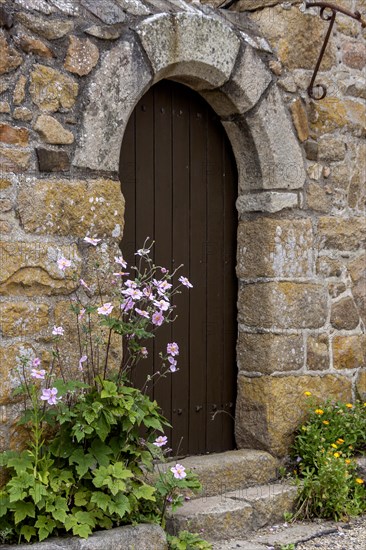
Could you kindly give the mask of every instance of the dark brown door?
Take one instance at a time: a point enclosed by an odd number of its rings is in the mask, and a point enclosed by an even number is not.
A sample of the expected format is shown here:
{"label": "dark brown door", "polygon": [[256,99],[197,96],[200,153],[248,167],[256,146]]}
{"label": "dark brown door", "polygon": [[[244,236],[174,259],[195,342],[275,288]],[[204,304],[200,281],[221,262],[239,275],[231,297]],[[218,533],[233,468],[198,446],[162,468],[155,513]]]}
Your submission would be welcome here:
{"label": "dark brown door", "polygon": [[235,205],[237,193],[237,174],[231,147],[221,124],[214,112],[197,93],[182,85],[169,81],[161,81],[150,89],[137,105],[128,123],[122,146],[120,168],[120,177],[126,204],[125,226],[122,249],[127,261],[134,261],[133,251],[142,247],[146,236],[155,240],[154,262],[170,269],[184,263],[181,274],[189,278],[195,288],[176,296],[175,303],[178,317],[174,323],[164,326],[157,333],[151,350],[155,362],[147,360],[139,363],[134,382],[141,385],[148,375],[160,368],[158,352],[166,349],[167,342],[176,341],[180,346],[179,371],[164,379],[153,389],[153,395],[174,427],[167,433],[170,445],[178,455],[218,452],[234,448],[234,406],[236,391],[236,363],[235,359],[237,286],[235,272],[235,262],[237,219]]}

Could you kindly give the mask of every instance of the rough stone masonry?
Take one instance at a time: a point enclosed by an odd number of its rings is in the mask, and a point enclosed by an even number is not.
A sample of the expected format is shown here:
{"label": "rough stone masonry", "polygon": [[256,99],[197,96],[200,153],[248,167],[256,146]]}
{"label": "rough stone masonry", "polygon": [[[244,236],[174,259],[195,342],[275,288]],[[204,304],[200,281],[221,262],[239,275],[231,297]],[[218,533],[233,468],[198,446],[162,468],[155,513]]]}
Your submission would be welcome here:
{"label": "rough stone masonry", "polygon": [[[302,1],[239,0],[228,10],[220,8],[221,0],[187,2],[180,0],[0,0],[0,352],[1,408],[0,449],[20,446],[24,437],[14,425],[20,406],[10,395],[17,382],[13,372],[18,354],[26,352],[47,359],[50,353],[50,328],[61,320],[67,323],[67,303],[77,285],[56,268],[55,261],[61,254],[73,259],[80,276],[91,275],[95,257],[107,265],[123,235],[124,201],[118,176],[118,154],[127,120],[138,100],[156,80],[171,78],[195,88],[217,111],[232,144],[239,172],[237,208],[239,216],[237,245],[238,307],[238,389],[236,429],[237,446],[265,449],[277,455],[286,454],[293,430],[304,412],[304,390],[319,396],[349,400],[366,395],[366,222],[365,218],[366,186],[365,100],[366,32],[355,20],[339,15],[318,78],[329,90],[324,101],[309,100],[306,91],[328,24],[319,18],[317,7],[305,11]],[[337,4],[366,13],[366,0],[338,0]],[[81,243],[84,236],[104,238],[106,246],[92,250]]]}

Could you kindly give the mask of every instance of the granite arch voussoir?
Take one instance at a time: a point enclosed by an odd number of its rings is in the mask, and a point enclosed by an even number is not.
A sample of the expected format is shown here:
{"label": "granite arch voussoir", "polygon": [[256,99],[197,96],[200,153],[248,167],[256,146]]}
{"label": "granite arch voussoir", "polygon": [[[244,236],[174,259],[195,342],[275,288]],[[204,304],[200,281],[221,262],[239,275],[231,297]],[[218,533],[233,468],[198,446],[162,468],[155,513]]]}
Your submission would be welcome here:
{"label": "granite arch voussoir", "polygon": [[162,14],[148,18],[136,27],[136,31],[154,70],[154,80],[157,81],[163,78],[173,78],[184,83],[193,82],[196,90],[220,87],[229,80],[240,48],[240,40],[231,27],[219,19],[207,16],[200,13],[190,13],[185,12],[172,15]]}
{"label": "granite arch voussoir", "polygon": [[201,92],[203,96],[220,116],[226,117],[231,115],[242,114],[253,108],[260,99],[272,81],[272,76],[269,70],[263,62],[255,49],[248,45],[242,44],[233,71],[228,82],[227,81],[221,89],[210,90]]}
{"label": "granite arch voussoir", "polygon": [[100,66],[89,85],[87,93],[87,103],[83,118],[81,134],[72,164],[77,167],[110,172],[118,172],[120,152],[123,136],[129,118],[136,104],[152,83],[153,77],[150,66],[136,37],[132,35],[107,52],[102,58]]}
{"label": "granite arch voussoir", "polygon": [[259,188],[266,190],[273,189],[298,189],[303,187],[306,177],[303,157],[299,143],[295,136],[291,122],[277,87],[272,86],[268,93],[258,103],[255,107],[244,116],[252,137],[260,161],[261,177],[261,184]]}

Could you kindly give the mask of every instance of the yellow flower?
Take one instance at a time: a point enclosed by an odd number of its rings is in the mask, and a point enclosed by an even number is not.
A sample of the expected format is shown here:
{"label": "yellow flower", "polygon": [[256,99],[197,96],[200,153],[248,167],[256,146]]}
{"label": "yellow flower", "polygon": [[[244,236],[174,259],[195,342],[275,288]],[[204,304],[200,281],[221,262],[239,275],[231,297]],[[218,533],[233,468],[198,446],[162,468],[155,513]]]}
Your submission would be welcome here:
{"label": "yellow flower", "polygon": [[341,455],[337,452],[335,452],[333,456],[336,458],[339,458],[340,456]]}
{"label": "yellow flower", "polygon": [[329,425],[329,421],[325,420],[323,422],[324,425]]}
{"label": "yellow flower", "polygon": [[347,403],[346,406],[348,408],[353,408],[353,405],[351,403]]}
{"label": "yellow flower", "polygon": [[307,427],[306,426],[302,426],[301,428],[303,431],[307,431]]}
{"label": "yellow flower", "polygon": [[340,445],[344,443],[344,440],[341,438],[340,438],[335,442],[339,445]]}
{"label": "yellow flower", "polygon": [[304,394],[306,396],[311,396],[311,392],[307,391],[305,391]]}
{"label": "yellow flower", "polygon": [[360,484],[364,484],[364,480],[360,478],[357,478],[355,479],[356,483]]}
{"label": "yellow flower", "polygon": [[351,462],[351,460],[349,459],[345,459],[345,463],[348,464],[352,463]]}
{"label": "yellow flower", "polygon": [[334,444],[331,444],[332,447],[336,449],[338,448],[336,444],[332,443]]}
{"label": "yellow flower", "polygon": [[351,445],[349,445],[349,449],[353,449],[353,446]]}
{"label": "yellow flower", "polygon": [[320,415],[324,414],[324,411],[321,409],[316,409],[315,412],[316,414]]}
{"label": "yellow flower", "polygon": [[366,403],[362,404],[366,407]]}

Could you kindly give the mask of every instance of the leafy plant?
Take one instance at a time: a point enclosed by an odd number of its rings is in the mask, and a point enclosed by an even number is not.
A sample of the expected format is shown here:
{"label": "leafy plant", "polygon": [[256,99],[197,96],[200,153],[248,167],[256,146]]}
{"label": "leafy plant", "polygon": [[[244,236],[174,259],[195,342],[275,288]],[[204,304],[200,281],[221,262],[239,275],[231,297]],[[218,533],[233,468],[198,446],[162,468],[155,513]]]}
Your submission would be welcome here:
{"label": "leafy plant", "polygon": [[4,527],[4,528],[0,530],[0,543],[3,544],[4,544],[9,541],[11,537],[13,532],[13,529],[8,527]]}
{"label": "leafy plant", "polygon": [[[0,492],[0,534],[3,540],[14,542],[41,540],[68,532],[86,539],[95,529],[108,529],[114,526],[144,522],[154,522],[164,525],[166,512],[170,505],[174,509],[183,503],[183,490],[199,491],[200,485],[196,477],[179,463],[160,474],[155,487],[147,476],[154,470],[154,463],[163,461],[167,436],[159,435],[169,423],[162,416],[157,403],[146,394],[149,378],[141,389],[132,386],[131,373],[141,359],[146,358],[147,350],[142,344],[143,339],[153,338],[155,329],[165,322],[173,322],[171,297],[178,291],[170,281],[174,274],[153,265],[149,256],[150,248],[138,250],[140,261],[134,279],[122,279],[127,273],[118,272],[121,281],[114,297],[119,299],[117,314],[111,315],[116,306],[103,300],[99,277],[95,296],[90,285],[81,279],[79,284],[87,293],[72,303],[77,325],[79,356],[78,372],[69,373],[64,366],[62,347],[65,329],[61,326],[53,328],[54,346],[51,363],[47,369],[41,369],[41,359],[24,355],[19,358],[18,371],[20,384],[14,393],[23,398],[25,410],[19,423],[29,432],[29,444],[22,452],[8,451],[0,454],[0,464],[5,470],[7,481]],[[109,352],[112,333],[124,336],[125,356],[118,369],[109,368]],[[166,354],[161,353],[162,366],[157,379],[177,371],[178,343],[167,343]],[[62,271],[71,268],[71,261],[60,257],[57,264]],[[127,266],[121,255],[114,259],[123,269]],[[192,286],[185,277],[180,277],[181,286]],[[86,239],[94,247],[98,240]]]}
{"label": "leafy plant", "polygon": [[292,520],[294,516],[292,512],[284,512],[283,517],[285,521],[286,522],[290,522]]}
{"label": "leafy plant", "polygon": [[173,536],[169,535],[167,537],[170,550],[195,550],[193,549],[202,550],[212,550],[212,545],[200,537],[200,535],[196,533],[192,533],[185,530],[179,532],[177,536]]}
{"label": "leafy plant", "polygon": [[301,458],[300,466],[316,466],[315,457],[322,448],[326,450],[331,448],[335,451],[340,452],[344,458],[351,456],[358,452],[362,452],[366,451],[366,408],[363,403],[357,402],[353,404],[349,403],[333,403],[329,400],[318,406],[311,398],[309,401],[309,414],[308,421],[302,425],[296,436],[292,454]]}
{"label": "leafy plant", "polygon": [[360,402],[353,403],[333,403],[329,400],[319,406],[311,397],[308,402],[310,411],[307,422],[303,424],[296,435],[292,453],[296,465],[297,479],[299,487],[298,508],[296,517],[312,518],[313,517],[330,518],[338,520],[358,515],[366,511],[366,492],[363,479],[357,476],[357,470],[354,456],[356,452],[364,452],[366,448],[366,405]]}
{"label": "leafy plant", "polygon": [[[178,489],[189,488],[195,491],[201,487],[192,473],[176,479],[171,471],[160,477],[157,489],[146,481],[146,472],[153,470],[155,459],[162,460],[162,453],[154,443],[156,431],[162,431],[167,422],[159,414],[158,405],[137,389],[127,385],[119,387],[113,381],[101,381],[103,389],[99,392],[95,389],[86,394],[71,407],[60,406],[54,420],[60,425],[57,433],[46,444],[42,437],[42,416],[34,414],[32,426],[32,441],[29,448],[21,452],[6,452],[1,455],[1,465],[6,467],[10,478],[0,494],[2,504],[0,526],[1,530],[13,528],[18,540],[22,537],[29,541],[36,537],[41,541],[52,534],[59,534],[71,530],[74,535],[88,537],[94,529],[145,521],[162,523],[170,497]],[[174,496],[174,506],[181,502],[179,496]],[[141,439],[141,427],[144,427],[144,440]]]}
{"label": "leafy plant", "polygon": [[[165,520],[166,511],[168,506],[170,506],[172,511],[173,512],[182,505],[185,499],[184,495],[187,489],[191,490],[194,494],[200,491],[201,487],[196,475],[189,471],[185,473],[185,469],[181,464],[177,464],[165,472],[161,472],[158,479],[155,484],[156,489],[159,496],[160,507],[163,519]],[[165,526],[165,521],[163,521],[163,526]]]}

